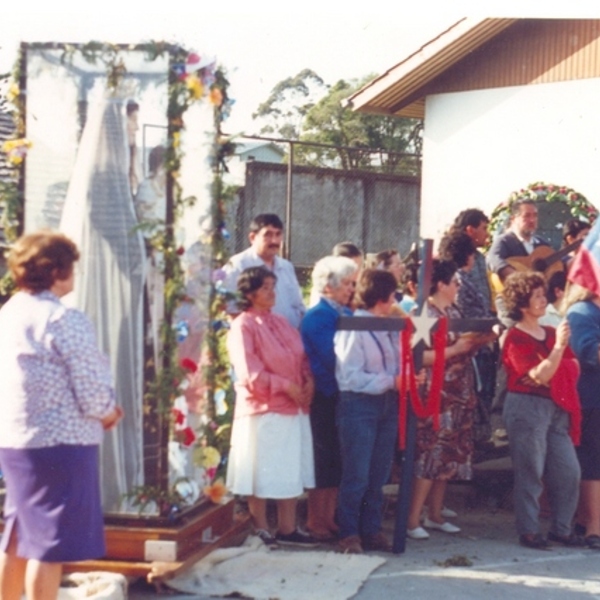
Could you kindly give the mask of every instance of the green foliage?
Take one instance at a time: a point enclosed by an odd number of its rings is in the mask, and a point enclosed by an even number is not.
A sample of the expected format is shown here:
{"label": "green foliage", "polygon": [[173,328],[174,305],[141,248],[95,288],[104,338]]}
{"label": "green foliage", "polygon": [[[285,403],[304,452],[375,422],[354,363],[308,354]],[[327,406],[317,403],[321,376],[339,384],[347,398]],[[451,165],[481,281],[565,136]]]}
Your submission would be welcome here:
{"label": "green foliage", "polygon": [[253,115],[253,119],[262,118],[267,123],[261,128],[261,133],[272,134],[276,133],[286,139],[298,139],[303,129],[303,120],[314,105],[316,98],[320,97],[327,89],[322,79],[313,71],[309,69],[304,69],[295,76],[286,78],[274,87],[268,99],[259,105],[258,109]]}
{"label": "green foliage", "polygon": [[[421,154],[422,121],[414,119],[371,115],[353,111],[344,101],[374,76],[369,76],[361,80],[340,80],[332,86],[324,85],[322,79],[306,68],[294,77],[285,79],[276,85],[267,101],[261,104],[253,118],[269,119],[269,123],[261,132],[278,133],[281,137],[315,144],[314,146],[300,145],[295,146],[294,160],[297,164],[346,169],[368,169],[391,173],[418,174],[419,164],[412,155]],[[314,90],[322,93],[318,101],[291,106],[289,101],[297,97],[308,98]],[[316,82],[320,85],[311,87]]]}

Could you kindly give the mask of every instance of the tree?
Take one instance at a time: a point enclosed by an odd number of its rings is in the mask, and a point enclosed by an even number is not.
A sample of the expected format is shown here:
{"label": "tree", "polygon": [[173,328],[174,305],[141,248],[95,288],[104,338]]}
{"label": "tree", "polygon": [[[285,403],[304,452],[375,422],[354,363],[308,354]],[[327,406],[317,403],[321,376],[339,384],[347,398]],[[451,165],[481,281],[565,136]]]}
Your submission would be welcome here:
{"label": "tree", "polygon": [[295,76],[287,78],[277,84],[266,101],[260,104],[256,112],[252,115],[254,119],[263,119],[266,123],[260,130],[260,134],[271,134],[276,133],[285,139],[298,140],[302,129],[304,117],[314,105],[315,101],[325,93],[327,88],[322,79],[313,71],[309,69],[304,69]]}
{"label": "tree", "polygon": [[[285,139],[297,139],[304,142],[327,145],[332,147],[297,145],[295,149],[295,162],[315,166],[349,169],[372,169],[380,171],[413,174],[418,173],[418,162],[413,155],[420,155],[422,122],[415,119],[371,115],[353,111],[344,101],[373,77],[369,76],[361,80],[339,80],[334,86],[325,86],[320,78],[312,71],[306,69],[295,77],[284,80],[275,87],[268,101],[262,104],[255,116],[269,117],[279,119],[277,132],[281,135],[288,131],[295,135]],[[308,98],[309,83],[320,82],[315,91],[321,90],[321,98],[315,102],[306,102],[292,110],[283,108],[294,94],[302,93]],[[307,76],[310,81],[303,81]]]}

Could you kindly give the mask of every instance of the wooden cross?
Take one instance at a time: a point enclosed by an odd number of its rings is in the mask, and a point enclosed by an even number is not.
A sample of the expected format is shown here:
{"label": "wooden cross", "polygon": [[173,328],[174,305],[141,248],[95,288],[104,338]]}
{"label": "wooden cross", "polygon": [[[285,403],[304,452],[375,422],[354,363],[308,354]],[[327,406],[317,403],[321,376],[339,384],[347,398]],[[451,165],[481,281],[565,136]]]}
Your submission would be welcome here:
{"label": "wooden cross", "polygon": [[[394,529],[393,553],[404,553],[406,548],[406,535],[412,487],[415,453],[417,424],[415,415],[408,401],[406,432],[406,447],[402,454],[401,461],[401,477],[396,508],[396,517]],[[361,317],[339,317],[338,330],[365,330],[402,331],[406,326],[406,320],[401,318]],[[419,245],[419,257],[421,261],[419,269],[418,290],[418,313],[421,314],[430,288],[432,269],[432,258],[433,240],[427,239],[421,241]],[[494,318],[484,319],[448,319],[448,331],[479,332],[490,331],[494,325],[498,324],[498,320]],[[422,336],[413,347],[413,353],[416,373],[421,369],[423,353],[427,346]],[[417,331],[422,324],[417,323]],[[418,317],[411,320],[419,322]]]}

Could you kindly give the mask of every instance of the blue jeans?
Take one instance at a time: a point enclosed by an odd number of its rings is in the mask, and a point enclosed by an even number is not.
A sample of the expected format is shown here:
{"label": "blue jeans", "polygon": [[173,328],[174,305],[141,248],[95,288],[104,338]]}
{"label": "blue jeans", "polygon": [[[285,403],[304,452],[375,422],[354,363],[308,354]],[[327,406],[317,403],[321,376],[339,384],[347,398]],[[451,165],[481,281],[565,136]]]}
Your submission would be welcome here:
{"label": "blue jeans", "polygon": [[398,429],[398,394],[394,391],[389,391],[384,394],[374,395],[346,392],[341,392],[336,414],[342,460],[342,477],[339,489],[337,517],[341,538],[355,535],[366,536],[378,533],[381,529],[384,501],[382,486],[388,483],[394,458]]}
{"label": "blue jeans", "polygon": [[509,439],[509,444],[514,472],[514,501],[517,533],[521,534],[540,533],[539,517],[540,509],[539,499],[545,484],[551,511],[551,531],[562,536],[571,534],[572,521],[578,502],[580,475],[580,469],[573,444],[569,436],[569,415],[550,399],[538,396],[509,392],[506,396],[503,415]]}

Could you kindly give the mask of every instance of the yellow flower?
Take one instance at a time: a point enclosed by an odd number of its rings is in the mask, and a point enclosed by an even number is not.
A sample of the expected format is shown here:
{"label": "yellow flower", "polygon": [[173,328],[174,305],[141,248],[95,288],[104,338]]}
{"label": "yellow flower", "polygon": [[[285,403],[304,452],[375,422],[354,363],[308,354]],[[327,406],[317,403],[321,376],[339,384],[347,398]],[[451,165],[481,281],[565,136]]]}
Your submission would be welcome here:
{"label": "yellow flower", "polygon": [[208,446],[201,449],[202,451],[201,466],[207,469],[219,467],[218,466],[221,460],[221,456],[218,450],[214,447]]}
{"label": "yellow flower", "polygon": [[223,497],[227,494],[227,489],[222,479],[218,479],[211,485],[204,487],[203,490],[204,495],[209,498],[212,502],[216,504],[221,504]]}
{"label": "yellow flower", "polygon": [[202,97],[204,90],[202,83],[198,77],[193,74],[189,74],[186,79],[186,85],[192,97],[196,100],[200,99]]}
{"label": "yellow flower", "polygon": [[10,85],[6,95],[8,102],[12,102],[18,97],[20,93],[20,89],[18,84],[14,82]]}
{"label": "yellow flower", "polygon": [[221,105],[223,101],[223,95],[220,89],[215,87],[215,88],[211,89],[210,94],[210,100],[213,105],[217,106],[221,106]]}

